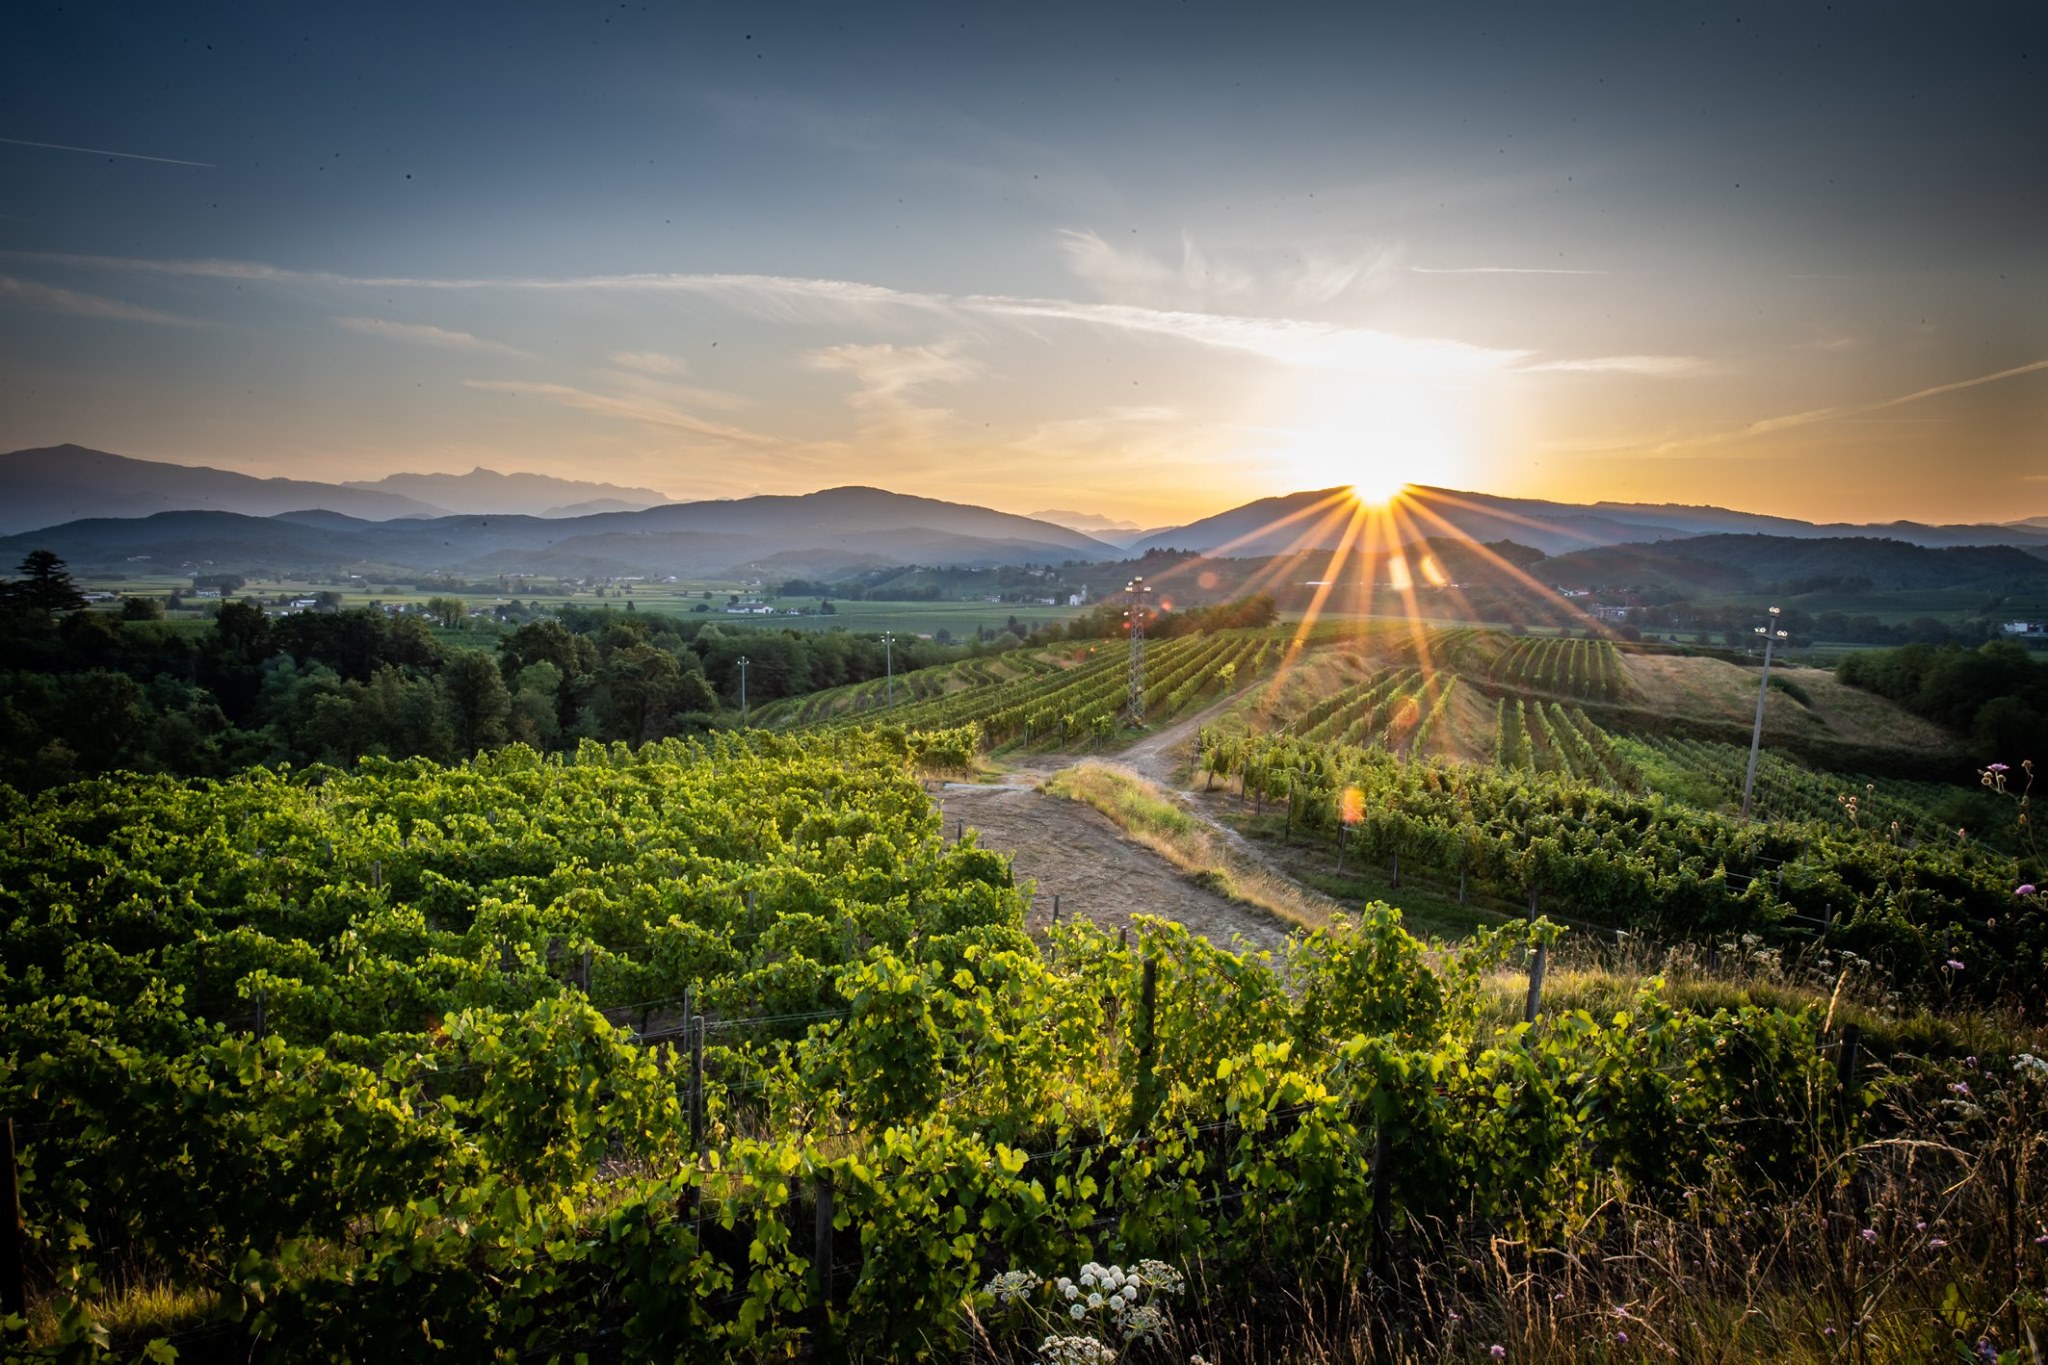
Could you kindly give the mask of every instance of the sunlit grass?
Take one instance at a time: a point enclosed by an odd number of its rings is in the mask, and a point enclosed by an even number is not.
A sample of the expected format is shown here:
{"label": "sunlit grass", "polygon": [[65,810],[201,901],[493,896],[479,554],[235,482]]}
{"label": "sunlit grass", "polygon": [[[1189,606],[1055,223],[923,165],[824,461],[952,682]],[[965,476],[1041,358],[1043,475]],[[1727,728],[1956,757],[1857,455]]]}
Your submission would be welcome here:
{"label": "sunlit grass", "polygon": [[1173,803],[1158,786],[1125,769],[1089,760],[1056,774],[1043,785],[1047,795],[1078,801],[1102,812],[1132,840],[1155,851],[1193,879],[1229,899],[1268,912],[1290,927],[1316,927],[1327,923],[1337,908],[1335,904],[1294,882],[1231,854],[1215,830]]}

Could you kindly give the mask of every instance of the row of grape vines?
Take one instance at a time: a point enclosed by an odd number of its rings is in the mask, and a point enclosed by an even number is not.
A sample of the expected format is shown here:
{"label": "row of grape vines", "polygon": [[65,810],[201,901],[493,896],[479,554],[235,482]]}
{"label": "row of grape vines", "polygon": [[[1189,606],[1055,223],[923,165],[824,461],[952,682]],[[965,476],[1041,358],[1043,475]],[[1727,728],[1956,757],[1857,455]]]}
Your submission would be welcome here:
{"label": "row of grape vines", "polygon": [[1613,743],[1613,739],[1576,707],[1566,710],[1561,704],[1520,697],[1502,697],[1496,700],[1496,736],[1495,765],[1503,770],[1551,774],[1636,792],[1644,787],[1643,775]]}
{"label": "row of grape vines", "polygon": [[[1103,738],[1115,732],[1129,706],[1128,649],[1120,643],[1088,646],[1078,663],[1041,669],[1024,676],[945,691],[924,700],[900,701],[894,708],[843,709],[820,722],[830,728],[882,723],[907,729],[978,727],[989,747],[1066,745]],[[1171,638],[1147,645],[1145,711],[1148,723],[1166,720],[1199,702],[1225,693],[1269,672],[1278,662],[1286,641],[1277,631],[1235,630]]]}
{"label": "row of grape vines", "polygon": [[[1517,700],[1505,705],[1500,763],[1494,768],[1402,761],[1386,753],[1283,736],[1233,736],[1205,730],[1202,767],[1219,776],[1239,778],[1243,790],[1286,805],[1285,828],[1335,842],[1346,803],[1363,814],[1352,843],[1367,859],[1392,857],[1470,881],[1515,902],[1536,891],[1562,912],[1590,921],[1687,937],[1732,931],[1773,933],[1788,923],[1831,925],[1838,941],[1880,964],[1902,989],[2008,993],[2048,966],[2048,922],[2037,897],[2017,897],[2014,889],[2040,871],[1975,841],[1948,837],[1898,838],[1884,824],[1881,810],[1859,820],[1846,815],[1835,786],[1782,762],[1774,767],[1769,822],[1744,823],[1723,813],[1625,790],[1630,742],[1579,729],[1573,716]],[[1969,982],[1953,981],[1939,945],[1968,942]],[[1688,741],[1662,741],[1650,752],[1698,755],[1701,765],[1730,759]],[[1531,773],[1532,727],[1556,756],[1557,771]]]}
{"label": "row of grape vines", "polygon": [[[1539,923],[1430,953],[1386,910],[1290,941],[1278,959],[1234,953],[1152,920],[1127,944],[1084,924],[1064,926],[1044,949],[1022,931],[1023,896],[1000,857],[944,839],[912,765],[956,760],[971,738],[887,730],[719,737],[545,757],[514,747],[455,768],[399,761],[197,783],[125,775],[9,803],[0,857],[0,1108],[18,1119],[31,1282],[57,1324],[52,1354],[90,1359],[110,1328],[94,1318],[99,1285],[117,1272],[219,1305],[190,1358],[252,1346],[278,1360],[486,1354],[694,1361],[803,1355],[835,1335],[881,1358],[966,1351],[993,1272],[1116,1255],[1203,1267],[1218,1283],[1284,1263],[1296,1285],[1340,1284],[1405,1227],[1514,1229],[1533,1239],[1586,1219],[1603,1176],[1653,1200],[1706,1180],[1757,1191],[1813,1166],[1821,1124],[1787,1110],[1822,1092],[1815,1019],[1756,1009],[1690,1015],[1647,993],[1622,1014],[1505,1032],[1490,1024],[1484,975],[1551,932]],[[1248,768],[1321,755],[1332,781],[1386,773],[1372,806],[1437,799],[1446,769],[1285,740],[1248,745]],[[1168,653],[1188,675],[1258,657],[1259,642],[1205,641]],[[1478,827],[1542,795],[1480,783],[1455,798]],[[1614,837],[1572,855],[1596,866],[1627,842],[1607,796],[1558,787]],[[797,1225],[838,1230],[837,1275],[827,1274]]]}
{"label": "row of grape vines", "polygon": [[[1753,809],[1766,817],[1828,821],[1903,842],[1968,840],[1970,826],[1945,819],[1938,808],[1955,806],[1958,795],[1969,797],[1969,791],[1936,784],[1818,772],[1766,750],[1759,754],[1753,797]],[[1667,736],[1648,736],[1633,740],[1698,803],[1738,811],[1749,751],[1737,745]],[[1968,822],[1997,818],[1998,812],[1980,802],[1965,802]]]}
{"label": "row of grape vines", "polygon": [[1611,641],[1548,637],[1520,637],[1498,656],[1489,668],[1490,677],[1510,687],[1587,700],[1612,703],[1630,700],[1635,694],[1619,652]]}
{"label": "row of grape vines", "polygon": [[892,679],[886,676],[783,699],[755,711],[753,721],[766,728],[815,726],[836,718],[864,717],[888,706],[932,699],[960,690],[987,687],[1024,677],[1040,676],[1060,669],[1050,651],[1017,649],[993,658],[977,658],[899,673]]}

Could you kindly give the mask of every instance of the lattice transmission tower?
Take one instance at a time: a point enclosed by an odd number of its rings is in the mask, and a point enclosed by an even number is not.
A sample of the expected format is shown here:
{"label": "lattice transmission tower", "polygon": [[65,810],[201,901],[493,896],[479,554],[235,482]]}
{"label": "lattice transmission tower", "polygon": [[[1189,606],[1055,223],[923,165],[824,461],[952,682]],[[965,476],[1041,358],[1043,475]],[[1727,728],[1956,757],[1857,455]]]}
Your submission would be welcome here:
{"label": "lattice transmission tower", "polygon": [[1151,588],[1138,576],[1127,587],[1129,602],[1126,613],[1130,652],[1127,709],[1127,717],[1132,726],[1144,725],[1144,709],[1145,680],[1144,661],[1145,629]]}

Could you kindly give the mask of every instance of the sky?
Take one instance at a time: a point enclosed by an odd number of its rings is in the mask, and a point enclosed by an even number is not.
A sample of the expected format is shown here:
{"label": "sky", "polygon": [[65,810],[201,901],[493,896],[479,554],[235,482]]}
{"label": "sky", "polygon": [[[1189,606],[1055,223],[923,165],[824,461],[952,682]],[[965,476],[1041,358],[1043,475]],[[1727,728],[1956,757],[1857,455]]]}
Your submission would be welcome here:
{"label": "sky", "polygon": [[1160,527],[1295,489],[1408,482],[1557,500],[1707,503],[1822,521],[2008,521],[2048,510],[2048,9],[2032,4],[1316,4],[418,5],[15,4],[0,14],[0,450],[72,442],[137,457],[328,481],[490,466],[722,498],[861,483],[1023,512],[1073,508]]}

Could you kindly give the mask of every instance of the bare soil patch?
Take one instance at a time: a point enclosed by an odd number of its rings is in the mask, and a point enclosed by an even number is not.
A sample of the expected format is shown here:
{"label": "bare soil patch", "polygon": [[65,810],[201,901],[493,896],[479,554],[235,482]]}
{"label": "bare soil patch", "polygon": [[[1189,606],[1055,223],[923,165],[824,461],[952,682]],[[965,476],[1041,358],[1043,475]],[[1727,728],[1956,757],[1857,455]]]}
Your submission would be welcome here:
{"label": "bare soil patch", "polygon": [[1083,918],[1111,931],[1125,926],[1133,915],[1150,914],[1173,920],[1220,946],[1239,936],[1258,948],[1275,949],[1285,940],[1285,930],[1273,918],[1196,884],[1151,850],[1128,840],[1106,816],[1078,802],[1049,797],[1037,790],[1037,773],[1022,773],[1011,784],[977,786],[949,784],[936,795],[950,837],[959,820],[978,833],[980,846],[1011,854],[1017,879],[1036,884],[1025,925],[1040,932],[1051,922],[1054,895],[1059,896],[1061,919]]}

